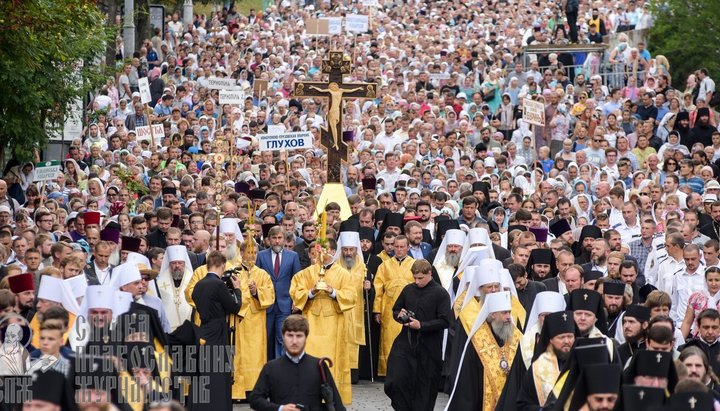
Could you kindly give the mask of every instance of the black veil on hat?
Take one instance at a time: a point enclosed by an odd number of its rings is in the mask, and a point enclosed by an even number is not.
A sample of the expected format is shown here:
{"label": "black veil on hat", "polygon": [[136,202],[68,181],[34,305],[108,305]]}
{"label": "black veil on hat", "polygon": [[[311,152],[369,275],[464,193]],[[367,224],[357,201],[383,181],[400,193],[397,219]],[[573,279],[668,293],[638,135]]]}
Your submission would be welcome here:
{"label": "black veil on hat", "polygon": [[551,339],[561,334],[571,333],[577,336],[578,332],[574,319],[572,311],[567,310],[549,314],[545,317],[539,339],[536,344],[533,357],[533,361],[543,353],[546,351]]}
{"label": "black veil on hat", "polygon": [[435,248],[439,247],[444,237],[446,232],[451,229],[459,229],[459,224],[457,220],[446,218],[447,219],[436,220],[436,232],[433,247]]}
{"label": "black veil on hat", "polygon": [[571,292],[567,309],[574,311],[579,310],[583,310],[593,312],[596,317],[595,327],[603,334],[607,334],[607,323],[602,296],[597,291],[584,289],[578,289]]}
{"label": "black veil on hat", "polygon": [[531,251],[526,268],[530,278],[536,279],[535,274],[531,267],[535,264],[550,264],[550,272],[547,278],[557,277],[557,269],[554,254],[551,249],[543,248],[536,248]]}
{"label": "black veil on hat", "polygon": [[639,386],[635,385],[624,384],[615,406],[615,411],[648,411],[656,409],[664,404],[665,400],[665,390],[660,388]]}
{"label": "black veil on hat", "polygon": [[607,346],[604,344],[595,343],[597,339],[591,338],[576,338],[574,345],[570,353],[570,356],[559,376],[553,391],[560,390],[557,397],[551,392],[544,409],[550,409],[558,411],[562,411],[566,409],[565,405],[569,400],[579,380],[582,370],[589,365],[598,364],[610,364],[610,357]]}
{"label": "black veil on hat", "polygon": [[635,353],[623,373],[623,383],[632,384],[637,376],[645,376],[667,378],[668,383],[666,388],[671,394],[679,380],[672,353],[656,351],[640,350]]}
{"label": "black veil on hat", "polygon": [[582,372],[579,380],[571,399],[569,409],[573,411],[581,409],[585,404],[589,395],[600,394],[616,393],[620,392],[621,382],[622,366],[613,364],[596,364],[592,365],[588,365]]}

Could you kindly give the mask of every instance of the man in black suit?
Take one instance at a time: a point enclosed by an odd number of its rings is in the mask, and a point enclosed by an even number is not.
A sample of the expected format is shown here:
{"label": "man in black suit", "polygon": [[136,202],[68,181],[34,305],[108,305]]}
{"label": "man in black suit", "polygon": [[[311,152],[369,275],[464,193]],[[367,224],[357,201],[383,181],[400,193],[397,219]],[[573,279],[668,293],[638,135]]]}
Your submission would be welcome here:
{"label": "man in black suit", "polygon": [[310,266],[310,259],[308,249],[309,245],[314,242],[317,236],[317,229],[313,221],[308,221],[303,224],[301,230],[302,237],[302,241],[295,247],[294,251],[297,253],[300,260],[300,266],[302,270]]}
{"label": "man in black suit", "polygon": [[[219,276],[225,270],[227,259],[220,251],[212,251],[207,258],[208,274],[197,283],[192,293],[201,322],[200,327],[200,335],[206,342],[204,348],[207,349],[225,347],[229,341],[229,328],[227,320],[227,315],[240,312],[242,299],[240,281],[234,274],[231,278],[234,289],[231,293]],[[232,376],[230,372],[223,372],[229,368],[226,363],[219,372],[208,373],[209,379],[210,400],[205,404],[196,405],[193,409],[211,410],[216,411],[220,410],[231,411],[232,407]],[[213,355],[223,352],[223,350],[215,349]],[[232,361],[232,357],[221,359],[225,362]]]}
{"label": "man in black suit", "polygon": [[157,218],[157,228],[146,236],[148,243],[148,247],[159,247],[165,249],[168,245],[166,239],[167,232],[172,225],[173,221],[173,215],[171,209],[164,207],[159,207],[156,214]]}
{"label": "man in black suit", "polygon": [[[286,351],[284,355],[265,364],[249,398],[251,408],[260,411],[276,411],[281,408],[285,411],[314,410],[326,409],[321,392],[322,380],[319,359],[305,353],[305,345],[309,330],[309,325],[306,319],[296,314],[287,317],[282,325],[283,343]],[[323,364],[324,375],[327,379],[327,383],[333,394],[335,411],[345,411],[332,375]]]}

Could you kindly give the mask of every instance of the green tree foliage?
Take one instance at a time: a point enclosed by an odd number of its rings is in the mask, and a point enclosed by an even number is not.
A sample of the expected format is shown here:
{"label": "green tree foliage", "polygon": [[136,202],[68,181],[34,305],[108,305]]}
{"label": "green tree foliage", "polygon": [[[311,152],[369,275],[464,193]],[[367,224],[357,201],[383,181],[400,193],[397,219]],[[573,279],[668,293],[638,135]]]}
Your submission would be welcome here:
{"label": "green tree foliage", "polygon": [[684,90],[686,77],[701,67],[707,67],[712,78],[720,78],[720,28],[718,24],[718,16],[720,16],[720,0],[662,0],[655,3],[652,9],[654,14],[657,18],[654,26],[650,31],[649,47],[653,55],[661,54],[667,57],[671,65],[671,73],[673,77],[673,86]]}
{"label": "green tree foliage", "polygon": [[5,157],[9,154],[20,159],[31,159],[35,148],[43,149],[49,140],[48,125],[63,126],[65,113],[72,102],[98,87],[105,79],[103,68],[99,62],[105,51],[106,41],[113,41],[105,26],[105,17],[94,1],[82,0],[0,0],[0,142]]}

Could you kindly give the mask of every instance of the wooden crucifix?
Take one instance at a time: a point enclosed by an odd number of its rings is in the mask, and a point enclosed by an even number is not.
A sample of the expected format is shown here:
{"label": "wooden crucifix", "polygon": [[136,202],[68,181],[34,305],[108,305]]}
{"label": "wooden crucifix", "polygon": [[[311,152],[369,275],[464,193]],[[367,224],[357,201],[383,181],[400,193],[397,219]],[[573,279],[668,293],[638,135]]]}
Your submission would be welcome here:
{"label": "wooden crucifix", "polygon": [[328,160],[327,183],[342,183],[341,168],[343,162],[347,162],[348,156],[348,147],[343,140],[343,128],[342,121],[344,113],[343,100],[359,98],[364,99],[373,99],[377,97],[377,83],[343,83],[343,76],[349,74],[352,69],[350,57],[345,55],[343,51],[330,51],[328,59],[322,61],[322,72],[329,75],[328,83],[320,82],[298,82],[294,84],[293,93],[295,98],[310,97],[321,97],[329,99],[329,108],[326,120],[327,125],[321,128],[321,144],[328,149]]}

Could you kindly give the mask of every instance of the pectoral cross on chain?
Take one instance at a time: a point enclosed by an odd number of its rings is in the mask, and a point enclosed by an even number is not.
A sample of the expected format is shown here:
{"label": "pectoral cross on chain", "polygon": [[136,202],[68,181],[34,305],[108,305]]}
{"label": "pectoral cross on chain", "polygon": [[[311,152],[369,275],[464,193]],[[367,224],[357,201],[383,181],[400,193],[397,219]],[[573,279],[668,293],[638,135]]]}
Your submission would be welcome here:
{"label": "pectoral cross on chain", "polygon": [[328,158],[327,183],[342,183],[341,170],[342,161],[347,162],[348,156],[348,147],[342,139],[343,131],[342,121],[344,116],[343,99],[355,98],[375,99],[377,95],[377,83],[361,83],[343,84],[343,75],[351,74],[352,66],[350,56],[345,55],[343,51],[330,51],[328,59],[322,61],[322,72],[328,75],[328,83],[320,82],[296,82],[293,87],[293,94],[295,98],[310,97],[321,97],[329,99],[328,105],[327,126],[321,128],[321,144],[328,149]]}

